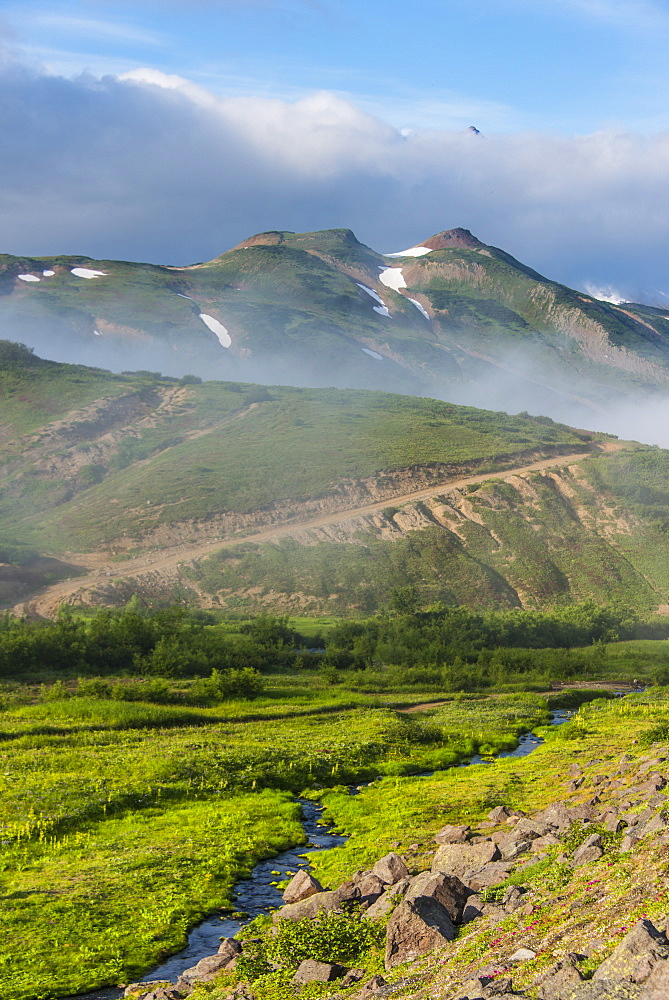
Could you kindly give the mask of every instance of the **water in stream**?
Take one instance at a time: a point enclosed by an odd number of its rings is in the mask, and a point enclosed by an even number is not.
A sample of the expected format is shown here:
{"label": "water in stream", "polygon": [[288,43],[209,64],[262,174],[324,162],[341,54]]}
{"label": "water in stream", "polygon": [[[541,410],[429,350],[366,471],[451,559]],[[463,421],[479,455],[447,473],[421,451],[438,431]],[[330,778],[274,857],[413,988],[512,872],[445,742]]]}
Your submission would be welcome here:
{"label": "water in stream", "polygon": [[[160,980],[175,981],[183,971],[194,966],[201,958],[217,953],[221,937],[234,937],[245,923],[258,915],[280,907],[283,903],[280,891],[271,883],[283,881],[299,868],[310,869],[309,860],[303,856],[307,849],[309,853],[342,845],[348,838],[333,833],[325,826],[319,825],[322,806],[300,798],[303,815],[303,826],[309,842],[307,846],[298,846],[257,864],[249,877],[235,884],[233,896],[236,907],[248,915],[243,921],[212,914],[190,931],[186,948],[146,972],[141,981]],[[497,757],[523,757],[533,752],[544,741],[529,731],[521,735],[516,749],[499,753]],[[105,988],[63,1000],[116,1000],[124,994],[119,988]],[[551,725],[559,725],[567,721],[575,713],[565,710],[552,712]],[[476,755],[458,766],[468,766],[481,763],[489,763],[491,759]],[[423,772],[425,777],[435,772]]]}

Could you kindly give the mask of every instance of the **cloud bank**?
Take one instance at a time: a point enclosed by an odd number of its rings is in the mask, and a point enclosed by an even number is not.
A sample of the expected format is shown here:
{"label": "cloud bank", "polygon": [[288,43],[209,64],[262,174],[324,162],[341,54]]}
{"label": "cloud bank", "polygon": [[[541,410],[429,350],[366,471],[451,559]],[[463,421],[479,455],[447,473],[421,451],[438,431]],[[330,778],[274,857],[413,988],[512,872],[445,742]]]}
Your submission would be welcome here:
{"label": "cloud bank", "polygon": [[666,192],[669,169],[669,133],[642,136],[612,130],[574,138],[536,132],[481,136],[463,131],[400,132],[343,97],[321,92],[295,102],[248,97],[220,98],[186,80],[149,69],[118,78],[84,75],[71,79],[41,74],[7,58],[0,62],[0,126],[4,140],[0,149],[2,252],[21,254],[81,253],[96,257],[183,264],[212,258],[252,233],[269,229],[307,230],[347,226],[363,241],[387,253],[412,245],[440,230],[462,225],[551,277],[574,286],[614,287],[621,297],[666,303],[669,208]]}

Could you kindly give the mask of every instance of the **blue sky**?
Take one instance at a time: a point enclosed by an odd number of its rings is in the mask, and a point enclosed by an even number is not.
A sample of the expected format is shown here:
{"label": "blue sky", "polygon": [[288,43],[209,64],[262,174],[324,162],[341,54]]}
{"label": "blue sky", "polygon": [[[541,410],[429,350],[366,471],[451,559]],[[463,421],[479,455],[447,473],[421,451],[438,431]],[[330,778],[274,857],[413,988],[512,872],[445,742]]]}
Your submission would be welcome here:
{"label": "blue sky", "polygon": [[[669,237],[669,4],[655,0],[413,0],[192,0],[188,5],[170,0],[100,0],[20,3],[0,0],[0,144],[2,251],[31,254],[63,252],[177,263],[208,259],[255,231],[273,228],[297,230],[347,226],[379,250],[398,250],[442,229],[463,226],[563,282],[668,304],[667,245]],[[479,138],[466,132],[470,123],[482,130]]]}

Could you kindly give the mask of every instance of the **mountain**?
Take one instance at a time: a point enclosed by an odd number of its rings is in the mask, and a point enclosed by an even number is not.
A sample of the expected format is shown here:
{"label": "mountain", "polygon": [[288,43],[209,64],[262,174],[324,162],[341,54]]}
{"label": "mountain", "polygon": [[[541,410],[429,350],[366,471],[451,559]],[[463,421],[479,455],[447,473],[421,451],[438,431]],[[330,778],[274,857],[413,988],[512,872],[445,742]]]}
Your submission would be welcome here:
{"label": "mountain", "polygon": [[155,369],[177,377],[187,374],[268,384],[368,388],[445,398],[458,402],[543,413],[578,424],[604,426],[602,414],[618,412],[624,401],[657,396],[669,388],[669,315],[650,306],[605,303],[547,279],[502,250],[486,245],[463,228],[442,232],[400,253],[383,255],[360,243],[350,229],[308,233],[268,232],[253,236],[211,261],[181,268],[70,256],[34,258],[0,255],[0,336],[29,345],[51,359],[121,370]]}
{"label": "mountain", "polygon": [[482,607],[543,607],[590,597],[600,601],[627,600],[648,611],[668,603],[669,453],[526,415],[511,416],[427,399],[362,390],[312,389],[159,377],[146,372],[123,375],[42,360],[22,346],[0,342],[0,603],[51,615],[62,600],[105,605],[125,603],[134,592],[157,603],[178,600],[242,611],[361,612],[381,608],[393,587],[415,585],[422,599]]}

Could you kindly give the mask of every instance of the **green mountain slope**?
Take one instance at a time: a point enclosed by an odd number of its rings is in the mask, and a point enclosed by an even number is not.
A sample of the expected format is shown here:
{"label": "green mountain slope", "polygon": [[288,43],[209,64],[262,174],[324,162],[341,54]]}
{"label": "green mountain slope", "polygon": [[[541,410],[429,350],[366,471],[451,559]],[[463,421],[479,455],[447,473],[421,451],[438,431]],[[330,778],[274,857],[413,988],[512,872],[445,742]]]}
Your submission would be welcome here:
{"label": "green mountain slope", "polygon": [[382,607],[394,587],[415,586],[421,600],[489,607],[543,607],[591,597],[599,601],[630,601],[647,611],[669,602],[669,452],[568,428],[549,419],[507,415],[428,399],[360,390],[306,389],[158,377],[147,372],[122,375],[41,360],[17,345],[1,344],[0,357],[0,601],[8,607],[45,587],[33,609],[52,613],[63,600],[121,604],[136,592],[157,602],[178,599],[243,611],[367,612]]}
{"label": "green mountain slope", "polygon": [[0,333],[9,339],[23,341],[53,359],[118,369],[144,367],[178,375],[189,373],[224,379],[315,386],[364,387],[419,394],[441,395],[467,402],[488,398],[494,405],[545,412],[581,422],[624,396],[665,390],[669,379],[669,316],[648,306],[612,305],[552,282],[497,248],[486,246],[465,230],[451,230],[426,240],[418,254],[386,257],[361,244],[348,229],[301,234],[272,232],[257,235],[210,262],[180,268],[69,256],[38,258],[0,257]]}

